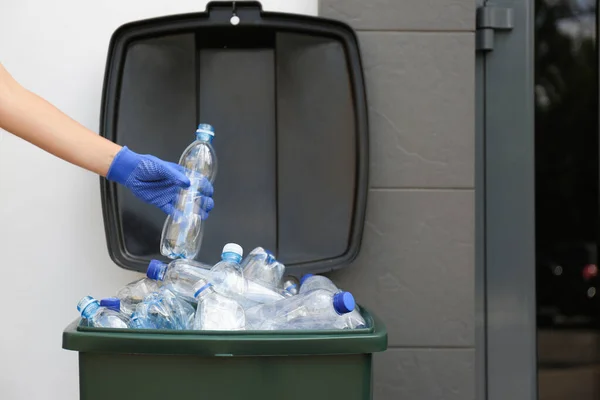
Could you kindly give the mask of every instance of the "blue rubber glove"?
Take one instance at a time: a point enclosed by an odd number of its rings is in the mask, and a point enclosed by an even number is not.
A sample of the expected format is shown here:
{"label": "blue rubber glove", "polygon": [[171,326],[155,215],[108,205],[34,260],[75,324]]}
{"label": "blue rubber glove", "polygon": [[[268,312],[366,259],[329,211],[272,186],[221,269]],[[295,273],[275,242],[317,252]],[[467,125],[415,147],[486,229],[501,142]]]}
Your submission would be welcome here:
{"label": "blue rubber glove", "polygon": [[[181,188],[186,188],[190,187],[190,181],[186,174],[186,170],[178,164],[164,161],[151,155],[140,155],[123,146],[114,158],[107,174],[107,179],[123,185],[132,191],[135,196],[148,203],[156,206],[166,213],[171,215],[175,211],[174,206]],[[205,220],[214,206],[212,184],[206,178],[202,178],[200,185],[199,208],[199,215]]]}

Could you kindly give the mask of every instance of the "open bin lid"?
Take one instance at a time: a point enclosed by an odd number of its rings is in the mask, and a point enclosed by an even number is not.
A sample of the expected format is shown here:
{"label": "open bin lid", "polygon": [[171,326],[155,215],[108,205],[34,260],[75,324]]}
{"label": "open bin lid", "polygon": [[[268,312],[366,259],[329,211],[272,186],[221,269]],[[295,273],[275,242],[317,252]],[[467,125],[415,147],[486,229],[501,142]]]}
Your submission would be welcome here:
{"label": "open bin lid", "polygon": [[[101,135],[133,150],[176,162],[183,151],[194,139],[195,128],[200,121],[214,125],[216,133],[213,143],[218,156],[219,168],[215,183],[215,208],[206,223],[203,245],[198,259],[210,263],[218,261],[222,246],[227,242],[240,243],[247,252],[258,245],[271,250],[288,268],[288,273],[324,272],[345,266],[357,256],[362,236],[368,187],[368,136],[367,107],[358,41],[352,29],[344,23],[319,18],[262,11],[259,2],[212,2],[206,12],[171,16],[129,23],[119,28],[111,38],[104,83],[100,130]],[[122,268],[145,271],[150,258],[163,258],[158,251],[165,214],[139,200],[124,188],[101,178],[101,190],[105,227],[110,257]],[[232,16],[239,17],[239,24],[232,25]]]}

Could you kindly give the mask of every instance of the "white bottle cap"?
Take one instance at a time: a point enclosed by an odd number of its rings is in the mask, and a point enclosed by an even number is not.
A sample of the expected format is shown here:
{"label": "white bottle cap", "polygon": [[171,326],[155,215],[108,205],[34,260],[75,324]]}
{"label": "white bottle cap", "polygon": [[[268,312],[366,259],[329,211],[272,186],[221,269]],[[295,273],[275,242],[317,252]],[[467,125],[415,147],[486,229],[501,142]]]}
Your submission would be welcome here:
{"label": "white bottle cap", "polygon": [[233,253],[239,255],[241,258],[243,255],[243,248],[239,245],[235,243],[229,243],[224,246],[222,253]]}

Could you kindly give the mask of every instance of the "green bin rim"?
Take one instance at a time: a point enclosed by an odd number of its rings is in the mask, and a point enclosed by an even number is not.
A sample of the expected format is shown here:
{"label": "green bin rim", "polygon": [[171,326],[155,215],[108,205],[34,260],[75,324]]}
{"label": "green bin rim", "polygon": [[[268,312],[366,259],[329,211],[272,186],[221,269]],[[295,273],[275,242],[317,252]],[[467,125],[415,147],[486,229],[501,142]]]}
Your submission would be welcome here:
{"label": "green bin rim", "polygon": [[194,355],[219,357],[230,356],[270,356],[303,355],[363,354],[385,351],[387,347],[387,328],[377,316],[361,307],[364,319],[370,322],[370,328],[353,330],[319,331],[201,331],[158,331],[85,328],[79,327],[79,318],[70,324],[63,333],[63,349],[89,353],[142,354],[163,355]]}

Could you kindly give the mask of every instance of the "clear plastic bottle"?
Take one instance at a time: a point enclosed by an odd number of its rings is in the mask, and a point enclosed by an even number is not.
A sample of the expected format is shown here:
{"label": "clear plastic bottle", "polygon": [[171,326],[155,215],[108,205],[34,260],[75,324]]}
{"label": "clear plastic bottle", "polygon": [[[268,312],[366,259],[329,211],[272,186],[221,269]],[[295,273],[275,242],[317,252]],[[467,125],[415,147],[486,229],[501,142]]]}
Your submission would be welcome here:
{"label": "clear plastic bottle", "polygon": [[137,307],[131,318],[131,327],[135,329],[155,329],[178,330],[186,330],[191,328],[195,311],[193,307],[185,301],[179,298],[165,286],[157,292],[150,295],[141,303]]}
{"label": "clear plastic bottle", "polygon": [[334,319],[341,315],[346,314],[354,310],[355,302],[351,293],[347,292],[332,293],[325,290],[315,290],[310,292],[290,297],[278,302],[256,306],[246,310],[246,320],[247,326],[260,330],[265,329],[271,329],[270,327],[275,325],[280,326],[301,317],[308,317],[312,318],[316,321],[320,320],[329,321]]}
{"label": "clear plastic bottle", "polygon": [[227,296],[236,294],[241,295],[245,293],[247,288],[247,283],[244,277],[240,264],[243,254],[243,248],[239,245],[235,243],[228,243],[223,248],[221,256],[221,260],[210,269],[212,281],[217,287],[217,291]]}
{"label": "clear plastic bottle", "polygon": [[167,288],[177,295],[181,297],[188,302],[195,303],[194,292],[193,288],[196,282],[202,278],[211,279],[210,266],[200,262],[189,260],[180,259],[172,261],[168,264],[162,262],[158,260],[151,260],[146,273],[149,279],[161,282],[163,286]]}
{"label": "clear plastic bottle", "polygon": [[199,253],[203,237],[204,222],[199,214],[201,185],[203,176],[213,184],[217,171],[217,158],[212,143],[214,136],[214,130],[212,126],[207,124],[200,124],[196,132],[196,139],[182,154],[179,163],[189,171],[190,187],[181,190],[178,197],[173,215],[168,215],[163,228],[161,240],[161,254],[172,259],[182,258],[187,259],[194,259]]}
{"label": "clear plastic bottle", "polygon": [[273,289],[277,289],[285,272],[285,265],[277,261],[272,253],[266,250],[261,247],[257,247],[249,253],[247,257],[242,261],[241,265],[245,278],[266,287]]}
{"label": "clear plastic bottle", "polygon": [[234,243],[228,243],[223,248],[221,261],[216,264],[210,271],[214,290],[224,296],[229,297],[237,301],[244,308],[248,308],[260,304],[252,300],[246,298],[249,283],[244,277],[240,264],[243,255],[243,251],[242,247]]}
{"label": "clear plastic bottle", "polygon": [[240,304],[236,301],[215,291],[212,283],[202,279],[197,282],[195,296],[198,304],[193,325],[193,329],[200,330],[220,330],[224,331],[235,330],[245,330],[245,315],[244,310]]}
{"label": "clear plastic bottle", "polygon": [[150,294],[159,290],[160,286],[160,282],[147,278],[143,278],[127,284],[116,293],[116,298],[120,299],[120,311],[124,314],[130,316],[135,310],[136,306],[146,298]]}
{"label": "clear plastic bottle", "polygon": [[285,298],[279,291],[268,288],[256,282],[247,279],[240,264],[244,250],[238,245],[234,243],[229,243],[223,249],[222,260],[211,269],[212,277],[212,282],[216,291],[224,295],[235,299],[244,309],[252,307],[258,304],[268,303],[284,299]]}
{"label": "clear plastic bottle", "polygon": [[[299,292],[300,294],[307,293],[314,290],[326,290],[336,294],[342,291],[330,280],[326,276],[307,274],[302,277]],[[362,316],[357,306],[351,313],[345,314],[335,322],[334,326],[340,329],[358,329],[365,328],[367,324]]]}
{"label": "clear plastic bottle", "polygon": [[116,311],[105,307],[101,307],[99,301],[90,296],[86,296],[79,301],[77,308],[84,320],[83,325],[91,327],[126,329],[128,326],[130,321],[128,317]]}

